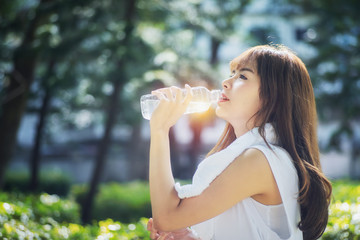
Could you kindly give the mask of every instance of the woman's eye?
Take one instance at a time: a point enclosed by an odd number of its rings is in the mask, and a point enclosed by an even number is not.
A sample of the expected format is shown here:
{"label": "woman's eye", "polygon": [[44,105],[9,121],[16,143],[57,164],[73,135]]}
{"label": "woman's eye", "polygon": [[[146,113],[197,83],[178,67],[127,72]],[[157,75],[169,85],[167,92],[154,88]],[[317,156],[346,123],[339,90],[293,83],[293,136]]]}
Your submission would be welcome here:
{"label": "woman's eye", "polygon": [[247,77],[241,74],[239,76],[240,79],[247,80]]}

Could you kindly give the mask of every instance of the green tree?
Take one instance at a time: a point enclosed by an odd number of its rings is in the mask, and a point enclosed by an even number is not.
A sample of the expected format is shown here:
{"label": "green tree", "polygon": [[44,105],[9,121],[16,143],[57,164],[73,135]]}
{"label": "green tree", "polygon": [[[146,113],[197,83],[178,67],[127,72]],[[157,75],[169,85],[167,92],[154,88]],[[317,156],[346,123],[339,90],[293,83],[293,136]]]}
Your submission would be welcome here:
{"label": "green tree", "polygon": [[77,77],[77,73],[73,67],[75,61],[75,65],[84,64],[85,60],[78,56],[74,60],[74,52],[79,53],[75,50],[80,47],[84,40],[85,40],[99,32],[88,27],[89,23],[98,17],[94,14],[84,14],[84,11],[91,9],[95,11],[96,7],[89,1],[84,5],[81,1],[77,2],[66,1],[68,2],[57,2],[56,9],[49,17],[49,22],[45,25],[41,26],[41,34],[37,37],[42,39],[42,50],[39,55],[38,66],[36,71],[39,84],[37,89],[32,92],[32,98],[37,99],[41,95],[41,104],[39,109],[34,109],[38,116],[38,121],[35,132],[33,148],[30,157],[30,168],[31,172],[30,185],[30,190],[36,191],[38,186],[41,152],[41,148],[44,136],[44,131],[46,128],[46,119],[51,112],[58,111],[52,107],[51,101],[55,98],[60,98],[58,92],[65,91],[78,85],[79,81]]}
{"label": "green tree", "polygon": [[360,136],[356,132],[356,127],[359,126],[360,118],[360,34],[359,22],[360,2],[356,0],[347,0],[341,1],[329,0],[308,1],[292,0],[290,2],[300,5],[304,12],[313,14],[318,17],[316,23],[311,28],[315,38],[308,43],[317,49],[318,53],[316,57],[311,61],[309,65],[312,77],[315,82],[315,93],[317,98],[318,110],[320,116],[323,121],[332,121],[336,120],[340,123],[332,134],[327,146],[328,148],[340,150],[342,141],[345,135],[351,144],[351,158],[350,175],[355,178],[355,162],[360,160]]}
{"label": "green tree", "polygon": [[26,8],[22,4],[26,5],[24,1],[6,1],[1,8],[1,24],[0,26],[2,34],[2,44],[5,48],[1,55],[6,60],[2,62],[3,81],[5,81],[1,94],[0,131],[1,135],[0,142],[0,187],[2,187],[5,170],[12,156],[16,142],[17,134],[21,118],[24,113],[30,88],[34,80],[34,75],[37,64],[37,58],[41,49],[37,35],[40,26],[48,22],[48,17],[54,9],[53,1],[49,0],[42,0],[36,5],[31,5]]}
{"label": "green tree", "polygon": [[[92,1],[41,1],[37,3],[25,0],[8,2],[1,15],[3,20],[1,26],[4,46],[1,53],[1,66],[5,83],[1,92],[2,98],[0,124],[2,136],[0,141],[4,141],[7,145],[2,144],[0,148],[0,155],[7,157],[0,158],[3,163],[0,168],[4,171],[11,157],[12,151],[16,143],[16,136],[18,124],[25,110],[38,113],[39,117],[34,140],[34,144],[30,158],[31,180],[29,189],[36,190],[38,183],[38,175],[40,163],[40,152],[46,120],[49,111],[55,111],[51,105],[52,99],[61,97],[59,92],[74,88],[79,82],[80,76],[85,71],[79,71],[89,60],[83,57],[84,53],[78,50],[84,41],[103,32],[103,28],[94,28],[93,23],[98,21],[104,14],[97,14],[103,6]],[[29,96],[32,99],[41,99],[41,106],[27,105]],[[27,69],[31,69],[26,79],[21,72]],[[91,60],[99,55],[91,49]],[[37,87],[31,88],[33,81],[38,81]],[[31,40],[27,40],[27,34],[32,35]],[[10,140],[4,136],[13,136]],[[34,19],[41,19],[33,24]],[[28,29],[35,23],[36,27]],[[25,56],[29,57],[27,64]],[[37,17],[33,17],[36,12]]]}

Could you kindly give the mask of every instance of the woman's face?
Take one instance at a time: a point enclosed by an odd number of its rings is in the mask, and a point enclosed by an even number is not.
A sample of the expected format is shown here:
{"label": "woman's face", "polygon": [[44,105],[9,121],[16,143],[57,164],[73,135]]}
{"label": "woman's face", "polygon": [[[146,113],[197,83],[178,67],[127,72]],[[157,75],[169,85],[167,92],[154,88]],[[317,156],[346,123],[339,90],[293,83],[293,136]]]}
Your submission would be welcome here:
{"label": "woman's face", "polygon": [[244,56],[241,55],[230,62],[230,77],[222,82],[223,89],[222,96],[219,101],[216,110],[217,115],[231,124],[235,130],[239,127],[243,128],[247,127],[251,128],[255,126],[245,125],[249,123],[255,124],[248,120],[256,114],[261,107],[261,103],[259,95],[260,85],[260,78],[256,71],[256,65],[255,61],[248,60],[244,61]]}

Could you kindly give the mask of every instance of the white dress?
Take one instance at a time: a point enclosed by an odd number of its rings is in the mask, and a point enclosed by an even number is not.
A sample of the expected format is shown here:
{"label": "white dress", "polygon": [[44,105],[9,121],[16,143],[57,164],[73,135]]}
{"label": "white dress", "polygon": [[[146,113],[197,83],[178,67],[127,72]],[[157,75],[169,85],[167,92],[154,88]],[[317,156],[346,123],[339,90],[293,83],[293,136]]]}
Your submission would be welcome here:
{"label": "white dress", "polygon": [[257,128],[254,129],[239,137],[225,149],[206,158],[199,164],[198,168],[193,177],[192,184],[181,186],[177,182],[175,187],[180,198],[187,198],[196,196],[201,194],[211,183],[231,162],[245,150],[251,148],[255,148],[263,152],[269,163],[279,189],[282,200],[282,204],[273,206],[264,205],[251,198],[246,198],[221,214],[213,218],[191,227],[202,240],[278,240],[282,239],[297,240],[303,239],[302,233],[297,225],[300,221],[300,207],[297,201],[298,193],[298,179],[297,172],[288,153],[283,149],[276,145],[276,138],[272,124],[266,124],[265,128],[266,138],[272,149],[270,149],[260,135]]}

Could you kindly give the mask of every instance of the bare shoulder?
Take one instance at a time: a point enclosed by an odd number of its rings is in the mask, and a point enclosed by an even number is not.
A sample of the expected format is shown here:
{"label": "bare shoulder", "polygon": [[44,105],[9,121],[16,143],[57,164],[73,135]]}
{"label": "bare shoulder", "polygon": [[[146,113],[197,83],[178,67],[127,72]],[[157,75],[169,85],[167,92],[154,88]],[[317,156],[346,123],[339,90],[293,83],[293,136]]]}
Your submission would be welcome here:
{"label": "bare shoulder", "polygon": [[242,153],[242,154],[237,157],[234,162],[241,165],[243,167],[247,167],[248,171],[252,169],[258,173],[262,172],[263,173],[271,173],[271,169],[268,162],[266,157],[263,153],[263,152],[255,148],[250,148],[246,150]]}
{"label": "bare shoulder", "polygon": [[243,152],[236,160],[240,166],[247,166],[247,171],[250,171],[253,178],[253,183],[255,188],[259,189],[258,193],[251,196],[254,198],[254,199],[266,205],[278,204],[282,202],[281,198],[276,181],[269,163],[266,157],[262,151],[258,149],[254,148],[250,148]]}
{"label": "bare shoulder", "polygon": [[262,163],[267,162],[266,156],[264,155],[262,151],[256,148],[248,148],[250,149],[246,149],[238,158],[244,158],[244,159],[256,161],[258,163]]}

